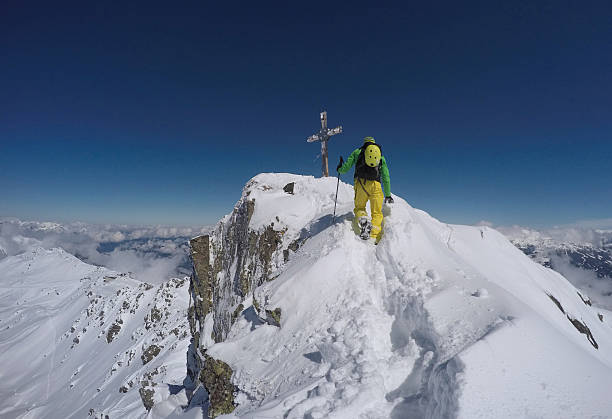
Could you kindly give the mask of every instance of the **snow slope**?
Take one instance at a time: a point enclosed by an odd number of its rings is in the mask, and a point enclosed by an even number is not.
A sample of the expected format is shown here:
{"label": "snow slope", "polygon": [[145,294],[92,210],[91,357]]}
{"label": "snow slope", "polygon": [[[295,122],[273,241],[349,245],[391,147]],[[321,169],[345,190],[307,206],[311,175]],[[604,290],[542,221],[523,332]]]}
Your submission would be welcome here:
{"label": "snow slope", "polygon": [[187,403],[185,392],[180,392],[185,374],[185,359],[189,338],[186,316],[188,304],[188,280],[173,279],[155,287],[133,279],[126,275],[84,263],[61,249],[46,249],[36,246],[25,253],[0,259],[0,418],[26,418],[143,417],[147,415],[143,400],[166,401],[166,409]]}
{"label": "snow slope", "polygon": [[[243,308],[223,342],[215,343],[210,336],[212,324],[204,324],[201,343],[208,355],[227,362],[233,370],[237,407],[231,417],[254,418],[529,418],[612,417],[612,402],[609,393],[612,364],[610,312],[587,305],[588,299],[557,273],[532,261],[494,229],[443,224],[397,197],[392,207],[385,207],[384,237],[378,246],[359,240],[351,229],[353,186],[340,182],[336,220],[332,224],[336,180],[285,174],[261,174],[248,183],[241,198],[256,200],[248,228],[260,231],[272,225],[282,238],[282,246],[271,256],[269,278],[242,302]],[[188,281],[175,279],[154,287],[126,275],[84,263],[60,249],[47,250],[35,246],[23,254],[0,257],[0,418],[66,418],[99,417],[120,418],[201,417],[205,409],[196,407],[183,412],[187,399],[184,384],[189,341],[187,315],[189,303]],[[280,313],[280,327],[274,326],[269,313]],[[283,186],[295,181],[294,194],[284,193]]]}
{"label": "snow slope", "polygon": [[[612,369],[612,332],[607,315],[586,304],[575,288],[559,274],[532,261],[492,228],[451,225],[441,223],[397,197],[392,207],[385,207],[384,237],[377,247],[356,237],[351,227],[353,186],[340,183],[336,222],[331,225],[336,178],[319,179],[287,174],[261,174],[248,183],[242,197],[256,200],[249,227],[258,231],[273,223],[275,231],[282,231],[283,241],[306,240],[298,250],[290,253],[287,263],[277,258],[272,268],[275,279],[260,286],[243,303],[244,309],[221,344],[206,340],[207,354],[228,363],[234,371],[232,379],[237,388],[237,409],[228,417],[263,418],[409,418],[519,418],[612,417],[612,400],[608,394]],[[263,321],[275,308],[281,311],[280,328]],[[294,195],[285,193],[282,186],[295,181]]]}

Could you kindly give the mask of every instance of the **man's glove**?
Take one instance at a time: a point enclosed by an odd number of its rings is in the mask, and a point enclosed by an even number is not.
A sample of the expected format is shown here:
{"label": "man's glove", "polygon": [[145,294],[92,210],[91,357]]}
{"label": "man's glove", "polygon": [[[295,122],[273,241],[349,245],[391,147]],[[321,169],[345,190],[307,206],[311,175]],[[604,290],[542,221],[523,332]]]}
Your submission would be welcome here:
{"label": "man's glove", "polygon": [[339,170],[344,163],[343,157],[341,155],[340,158],[339,163],[337,167],[337,171],[339,172]]}
{"label": "man's glove", "polygon": [[388,203],[390,204],[394,203],[394,201],[392,197],[391,196],[387,196],[386,198],[385,196],[384,203]]}

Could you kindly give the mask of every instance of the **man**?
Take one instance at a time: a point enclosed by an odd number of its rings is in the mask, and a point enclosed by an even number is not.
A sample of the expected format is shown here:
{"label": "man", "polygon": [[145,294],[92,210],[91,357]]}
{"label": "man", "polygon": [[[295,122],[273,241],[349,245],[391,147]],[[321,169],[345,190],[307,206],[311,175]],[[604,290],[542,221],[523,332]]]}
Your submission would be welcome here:
{"label": "man", "polygon": [[[381,237],[383,216],[382,211],[383,200],[387,203],[393,203],[390,190],[390,182],[389,171],[385,159],[381,153],[381,149],[373,137],[365,137],[363,146],[353,151],[345,163],[342,156],[336,170],[341,174],[347,173],[354,164],[355,166],[354,181],[355,199],[355,206],[354,210],[355,218],[355,228],[359,229],[361,238],[365,240],[371,237],[378,243]],[[369,199],[372,216],[372,222],[368,222],[366,206]],[[381,187],[381,179],[384,190],[384,199]]]}

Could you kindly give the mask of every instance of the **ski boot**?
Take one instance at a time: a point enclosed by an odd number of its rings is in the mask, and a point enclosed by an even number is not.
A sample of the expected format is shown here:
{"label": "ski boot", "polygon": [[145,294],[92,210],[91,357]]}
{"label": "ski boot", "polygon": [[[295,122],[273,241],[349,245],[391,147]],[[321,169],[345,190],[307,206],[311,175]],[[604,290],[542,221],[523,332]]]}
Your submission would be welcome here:
{"label": "ski boot", "polygon": [[370,239],[370,234],[372,229],[372,225],[370,221],[365,217],[360,217],[358,223],[360,231],[359,235],[361,239],[366,240]]}

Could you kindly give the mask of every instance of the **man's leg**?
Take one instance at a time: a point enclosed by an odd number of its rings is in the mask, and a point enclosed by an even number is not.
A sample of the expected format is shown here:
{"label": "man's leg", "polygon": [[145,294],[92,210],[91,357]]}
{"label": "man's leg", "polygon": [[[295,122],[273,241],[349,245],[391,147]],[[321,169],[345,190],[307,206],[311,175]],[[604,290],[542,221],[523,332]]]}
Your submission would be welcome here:
{"label": "man's leg", "polygon": [[370,194],[370,204],[372,215],[372,226],[371,237],[377,239],[380,234],[382,230],[382,226],[383,218],[382,208],[384,200],[383,192],[380,183],[376,181],[369,181],[368,187],[370,188],[366,188]]}
{"label": "man's leg", "polygon": [[353,224],[353,227],[357,234],[360,230],[358,223],[360,217],[367,216],[366,207],[367,202],[369,197],[365,190],[363,185],[367,181],[363,181],[356,178],[355,180],[354,187],[355,197],[354,201],[355,205],[354,212],[355,216]]}

